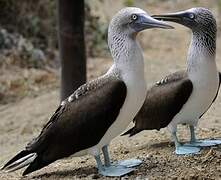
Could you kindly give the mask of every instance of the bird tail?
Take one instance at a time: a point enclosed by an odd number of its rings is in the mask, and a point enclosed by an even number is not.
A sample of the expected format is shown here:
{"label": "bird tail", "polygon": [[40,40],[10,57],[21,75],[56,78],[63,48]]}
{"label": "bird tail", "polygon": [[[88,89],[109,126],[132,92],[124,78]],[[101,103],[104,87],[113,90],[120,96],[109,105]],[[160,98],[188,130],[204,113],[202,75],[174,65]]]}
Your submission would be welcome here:
{"label": "bird tail", "polygon": [[37,153],[34,153],[27,150],[23,150],[6,163],[1,169],[1,170],[5,170],[7,172],[12,172],[22,168],[29,165],[30,164],[34,161],[37,156]]}
{"label": "bird tail", "polygon": [[129,137],[133,136],[141,131],[143,131],[136,128],[137,127],[133,127],[127,131],[120,136],[124,136],[129,134]]}

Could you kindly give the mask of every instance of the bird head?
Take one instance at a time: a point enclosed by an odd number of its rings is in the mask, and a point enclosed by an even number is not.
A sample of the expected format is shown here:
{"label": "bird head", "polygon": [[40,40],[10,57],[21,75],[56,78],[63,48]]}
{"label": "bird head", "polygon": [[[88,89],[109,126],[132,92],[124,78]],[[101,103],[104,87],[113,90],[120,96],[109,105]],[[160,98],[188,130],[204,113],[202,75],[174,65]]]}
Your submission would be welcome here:
{"label": "bird head", "polygon": [[148,15],[145,11],[139,8],[133,7],[126,7],[121,10],[113,17],[109,26],[109,31],[110,29],[112,30],[113,29],[118,32],[124,32],[124,34],[135,34],[143,30],[153,28],[160,28],[169,29],[173,28],[173,27],[164,22],[157,20]]}
{"label": "bird head", "polygon": [[157,15],[153,15],[152,17],[158,20],[162,20],[175,22],[185,26],[189,28],[194,32],[203,32],[212,34],[216,34],[217,29],[216,25],[216,21],[212,13],[208,9],[200,7],[196,7],[198,8],[192,8],[187,10],[174,13],[163,14]]}

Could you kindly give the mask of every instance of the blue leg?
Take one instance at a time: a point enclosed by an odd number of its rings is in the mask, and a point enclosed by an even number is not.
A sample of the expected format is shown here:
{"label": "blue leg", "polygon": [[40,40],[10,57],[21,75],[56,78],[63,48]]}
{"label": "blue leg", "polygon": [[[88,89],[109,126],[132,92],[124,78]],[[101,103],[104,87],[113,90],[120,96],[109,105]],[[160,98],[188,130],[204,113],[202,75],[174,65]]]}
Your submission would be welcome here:
{"label": "blue leg", "polygon": [[99,173],[104,171],[104,165],[103,167],[102,162],[100,158],[100,155],[96,155],[98,156],[94,156],[97,164],[98,171]]}
{"label": "blue leg", "polygon": [[189,126],[190,130],[191,137],[190,144],[197,142],[196,141],[195,130],[194,126],[191,125]]}
{"label": "blue leg", "polygon": [[200,148],[196,147],[194,147],[186,145],[181,145],[177,137],[176,132],[173,132],[172,134],[175,141],[175,145],[176,151],[175,151],[177,155],[182,155],[191,154],[195,154],[199,152],[200,150]]}
{"label": "blue leg", "polygon": [[221,144],[221,140],[216,139],[212,140],[209,139],[205,140],[198,140],[196,139],[194,126],[190,125],[189,128],[190,128],[191,138],[190,143],[187,144],[187,145],[195,147],[208,147],[217,145]]}
{"label": "blue leg", "polygon": [[[119,166],[124,166],[130,168],[138,166],[142,163],[142,161],[138,159],[130,159],[126,160],[122,160],[114,163],[115,167],[116,165]],[[105,166],[110,166],[111,164],[109,155],[108,151],[108,147],[107,145],[102,148],[102,149],[104,156]]]}
{"label": "blue leg", "polygon": [[106,144],[102,149],[102,150],[104,157],[105,166],[107,167],[111,165],[111,163],[108,150],[108,146]]}
{"label": "blue leg", "polygon": [[135,170],[134,168],[129,167],[121,165],[120,165],[117,163],[111,163],[109,155],[107,146],[104,146],[102,149],[102,153],[103,151],[105,165],[102,165],[102,163],[100,157],[101,156],[95,156],[95,157],[97,164],[99,174],[103,175],[104,176],[115,177],[119,177],[127,174]]}

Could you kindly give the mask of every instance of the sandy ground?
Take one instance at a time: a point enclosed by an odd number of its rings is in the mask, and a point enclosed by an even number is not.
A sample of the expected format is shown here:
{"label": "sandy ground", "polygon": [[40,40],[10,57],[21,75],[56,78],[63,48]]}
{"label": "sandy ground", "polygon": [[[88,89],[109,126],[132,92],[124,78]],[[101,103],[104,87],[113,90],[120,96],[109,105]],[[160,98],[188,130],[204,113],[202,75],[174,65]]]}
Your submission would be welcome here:
{"label": "sandy ground", "polygon": [[[203,149],[199,155],[189,156],[178,156],[174,154],[174,146],[170,139],[170,135],[165,128],[160,131],[145,131],[131,138],[125,137],[117,137],[111,142],[110,151],[113,160],[119,160],[129,158],[139,158],[143,160],[143,164],[137,168],[134,172],[129,175],[122,177],[122,179],[221,179],[221,146]],[[29,96],[17,102],[0,106],[0,167],[10,158],[25,147],[26,143],[36,136],[58,105],[59,89],[48,89],[48,92],[39,93],[36,97]],[[176,71],[185,68],[185,57],[190,37],[189,30],[180,26],[176,26],[176,30],[171,31],[165,30],[150,30],[140,35],[141,43],[144,49],[146,78],[148,87],[165,75]],[[23,179],[51,179],[113,179],[111,178],[105,178],[97,174],[94,159],[90,156],[86,156],[79,158],[70,158],[57,161],[45,168],[31,174],[26,177],[21,177],[21,171],[14,172],[9,174],[0,171],[0,180]],[[202,118],[197,129],[197,136],[200,138],[221,138],[221,109],[221,95],[219,95],[216,101],[207,113]],[[111,63],[111,58],[97,58],[88,60],[88,65],[89,79],[96,77],[106,71]],[[182,141],[188,140],[189,136],[189,130],[184,126],[179,127],[179,136]],[[218,68],[221,69],[220,56],[221,58],[221,37],[218,38],[217,61]],[[162,10],[153,6],[151,12],[168,11],[167,6],[163,6]]]}

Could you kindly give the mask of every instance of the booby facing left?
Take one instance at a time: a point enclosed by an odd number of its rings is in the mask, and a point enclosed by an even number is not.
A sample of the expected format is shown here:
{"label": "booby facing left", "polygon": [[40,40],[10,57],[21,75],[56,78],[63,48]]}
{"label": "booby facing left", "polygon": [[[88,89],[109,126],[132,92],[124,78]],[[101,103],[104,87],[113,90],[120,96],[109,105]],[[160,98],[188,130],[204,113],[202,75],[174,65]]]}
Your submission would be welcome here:
{"label": "booby facing left", "polygon": [[[216,53],[216,36],[217,28],[216,21],[212,13],[207,9],[198,7],[200,8],[193,8],[180,12],[161,15],[154,15],[153,17],[159,20],[163,20],[175,22],[184,25],[192,30],[192,37],[187,57],[187,70],[174,73],[167,76],[157,83],[147,91],[147,94],[145,102],[143,106],[135,118],[135,126],[125,133],[123,134],[130,134],[131,136],[143,130],[159,129],[161,128],[168,127],[175,141],[176,151],[177,154],[191,154],[200,152],[200,146],[209,146],[221,144],[221,140],[197,140],[195,134],[194,130],[197,125],[199,120],[210,107],[215,100],[219,91],[221,76],[217,69],[215,57]],[[178,124],[188,124],[190,128],[191,138],[190,143],[182,145],[179,141],[176,134]]]}
{"label": "booby facing left", "polygon": [[[144,11],[138,8],[129,7],[121,10],[115,15],[110,23],[108,31],[108,43],[114,62],[108,72],[102,76],[79,87],[70,97],[63,101],[43,129],[38,137],[28,144],[25,149],[12,158],[2,169],[12,171],[28,166],[23,175],[27,174],[42,168],[57,160],[71,155],[78,156],[90,154],[95,157],[99,173],[106,176],[121,176],[130,172],[134,169],[130,167],[141,163],[138,161],[127,161],[122,164],[111,164],[109,157],[107,147],[111,140],[121,133],[127,127],[141,107],[145,99],[146,93],[146,83],[144,77],[144,65],[142,52],[138,42],[136,40],[137,33],[143,30],[151,28],[173,28],[165,23],[152,18]],[[105,164],[103,166],[100,156],[100,150],[103,150]]]}

